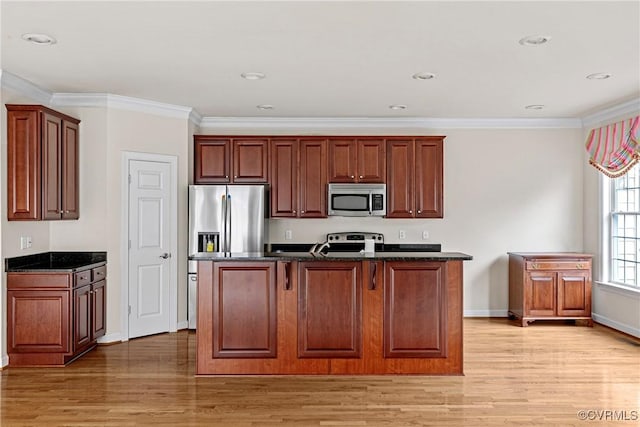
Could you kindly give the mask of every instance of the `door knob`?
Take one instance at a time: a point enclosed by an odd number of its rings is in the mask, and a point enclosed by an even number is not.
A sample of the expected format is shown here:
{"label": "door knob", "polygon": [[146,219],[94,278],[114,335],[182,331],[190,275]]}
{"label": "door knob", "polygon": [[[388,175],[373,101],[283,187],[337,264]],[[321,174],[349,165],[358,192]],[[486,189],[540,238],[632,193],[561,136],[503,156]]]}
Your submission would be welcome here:
{"label": "door knob", "polygon": [[169,253],[165,253],[161,255],[160,254],[160,258],[165,259],[167,259],[171,257],[171,254]]}

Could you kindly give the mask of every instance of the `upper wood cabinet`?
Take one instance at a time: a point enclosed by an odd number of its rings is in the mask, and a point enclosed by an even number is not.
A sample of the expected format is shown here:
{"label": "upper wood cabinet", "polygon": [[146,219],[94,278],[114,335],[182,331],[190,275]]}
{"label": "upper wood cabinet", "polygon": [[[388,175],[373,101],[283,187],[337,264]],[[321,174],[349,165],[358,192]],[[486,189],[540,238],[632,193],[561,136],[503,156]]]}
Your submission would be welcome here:
{"label": "upper wood cabinet", "polygon": [[329,182],[336,183],[352,183],[356,182],[369,183],[383,183],[385,180],[385,141],[381,138],[337,138],[333,137],[329,139]]}
{"label": "upper wood cabinet", "polygon": [[75,219],[79,218],[79,120],[39,105],[19,105],[7,104],[7,138],[8,220],[46,220]]}
{"label": "upper wood cabinet", "polygon": [[327,198],[327,154],[327,142],[323,139],[300,139],[299,170],[299,217],[304,218],[319,218],[327,216],[326,200]]}
{"label": "upper wood cabinet", "polygon": [[387,160],[387,218],[443,218],[443,136],[433,137],[407,138],[396,138],[387,140],[386,154]]}
{"label": "upper wood cabinet", "polygon": [[194,140],[194,182],[198,184],[221,183],[266,183],[268,179],[268,138],[250,137],[235,138],[231,137],[219,137],[200,135],[195,135]]}
{"label": "upper wood cabinet", "polygon": [[271,163],[270,167],[271,175],[270,179],[271,187],[271,217],[298,217],[298,161],[299,145],[297,139],[275,139],[271,141]]}

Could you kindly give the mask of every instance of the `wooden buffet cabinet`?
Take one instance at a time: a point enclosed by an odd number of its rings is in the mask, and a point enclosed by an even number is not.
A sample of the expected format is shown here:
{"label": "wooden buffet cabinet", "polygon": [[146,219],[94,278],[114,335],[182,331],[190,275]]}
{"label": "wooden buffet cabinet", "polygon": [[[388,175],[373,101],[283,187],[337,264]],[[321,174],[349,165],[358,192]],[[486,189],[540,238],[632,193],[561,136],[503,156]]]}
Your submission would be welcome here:
{"label": "wooden buffet cabinet", "polygon": [[31,265],[24,271],[7,271],[7,344],[10,367],[19,366],[59,366],[67,364],[96,346],[98,338],[105,334],[106,326],[106,262],[94,262],[84,267],[69,269],[38,270]]}
{"label": "wooden buffet cabinet", "polygon": [[196,373],[200,375],[223,374],[462,374],[462,259],[436,261],[376,259],[351,260],[241,260],[199,261],[198,266],[198,307]]}
{"label": "wooden buffet cabinet", "polygon": [[195,135],[194,140],[194,184],[234,183],[269,183],[271,188],[271,217],[306,218],[319,218],[327,216],[327,183],[387,183],[387,218],[443,218],[443,136],[227,136]]}
{"label": "wooden buffet cabinet", "polygon": [[79,137],[79,120],[40,105],[23,105],[7,104],[7,156],[8,220],[54,220],[79,218],[79,161],[78,149]]}
{"label": "wooden buffet cabinet", "polygon": [[531,322],[537,320],[585,320],[589,326],[593,325],[591,314],[592,260],[592,255],[580,253],[509,253],[509,316],[514,319],[518,318],[522,326],[526,326]]}

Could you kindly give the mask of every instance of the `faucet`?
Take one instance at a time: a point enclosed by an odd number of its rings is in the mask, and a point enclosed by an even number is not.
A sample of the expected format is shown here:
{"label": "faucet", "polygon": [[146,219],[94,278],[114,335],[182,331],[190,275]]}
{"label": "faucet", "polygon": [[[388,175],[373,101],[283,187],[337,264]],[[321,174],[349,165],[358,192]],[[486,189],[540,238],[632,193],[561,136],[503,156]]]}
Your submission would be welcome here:
{"label": "faucet", "polygon": [[309,252],[314,255],[320,254],[322,255],[326,255],[326,252],[323,253],[322,251],[328,248],[329,248],[330,244],[328,241],[326,241],[322,243],[317,243],[313,245]]}

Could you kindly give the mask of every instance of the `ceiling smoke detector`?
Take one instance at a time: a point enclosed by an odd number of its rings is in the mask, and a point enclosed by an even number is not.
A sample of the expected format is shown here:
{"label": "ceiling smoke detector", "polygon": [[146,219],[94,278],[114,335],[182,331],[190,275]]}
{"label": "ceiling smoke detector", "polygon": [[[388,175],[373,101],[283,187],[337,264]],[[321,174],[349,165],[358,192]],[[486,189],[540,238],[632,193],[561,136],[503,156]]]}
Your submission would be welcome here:
{"label": "ceiling smoke detector", "polygon": [[44,34],[34,33],[26,33],[22,35],[22,39],[29,42],[40,45],[52,45],[56,43],[56,40],[52,37],[48,35]]}
{"label": "ceiling smoke detector", "polygon": [[609,78],[612,77],[612,74],[608,73],[595,73],[593,74],[587,75],[586,78],[590,80],[604,80]]}
{"label": "ceiling smoke detector", "polygon": [[247,80],[260,80],[265,78],[267,76],[263,73],[257,72],[247,72],[241,74],[241,77]]}
{"label": "ceiling smoke detector", "polygon": [[548,43],[551,38],[550,36],[532,35],[531,36],[527,36],[519,40],[519,43],[524,46],[538,46]]}

